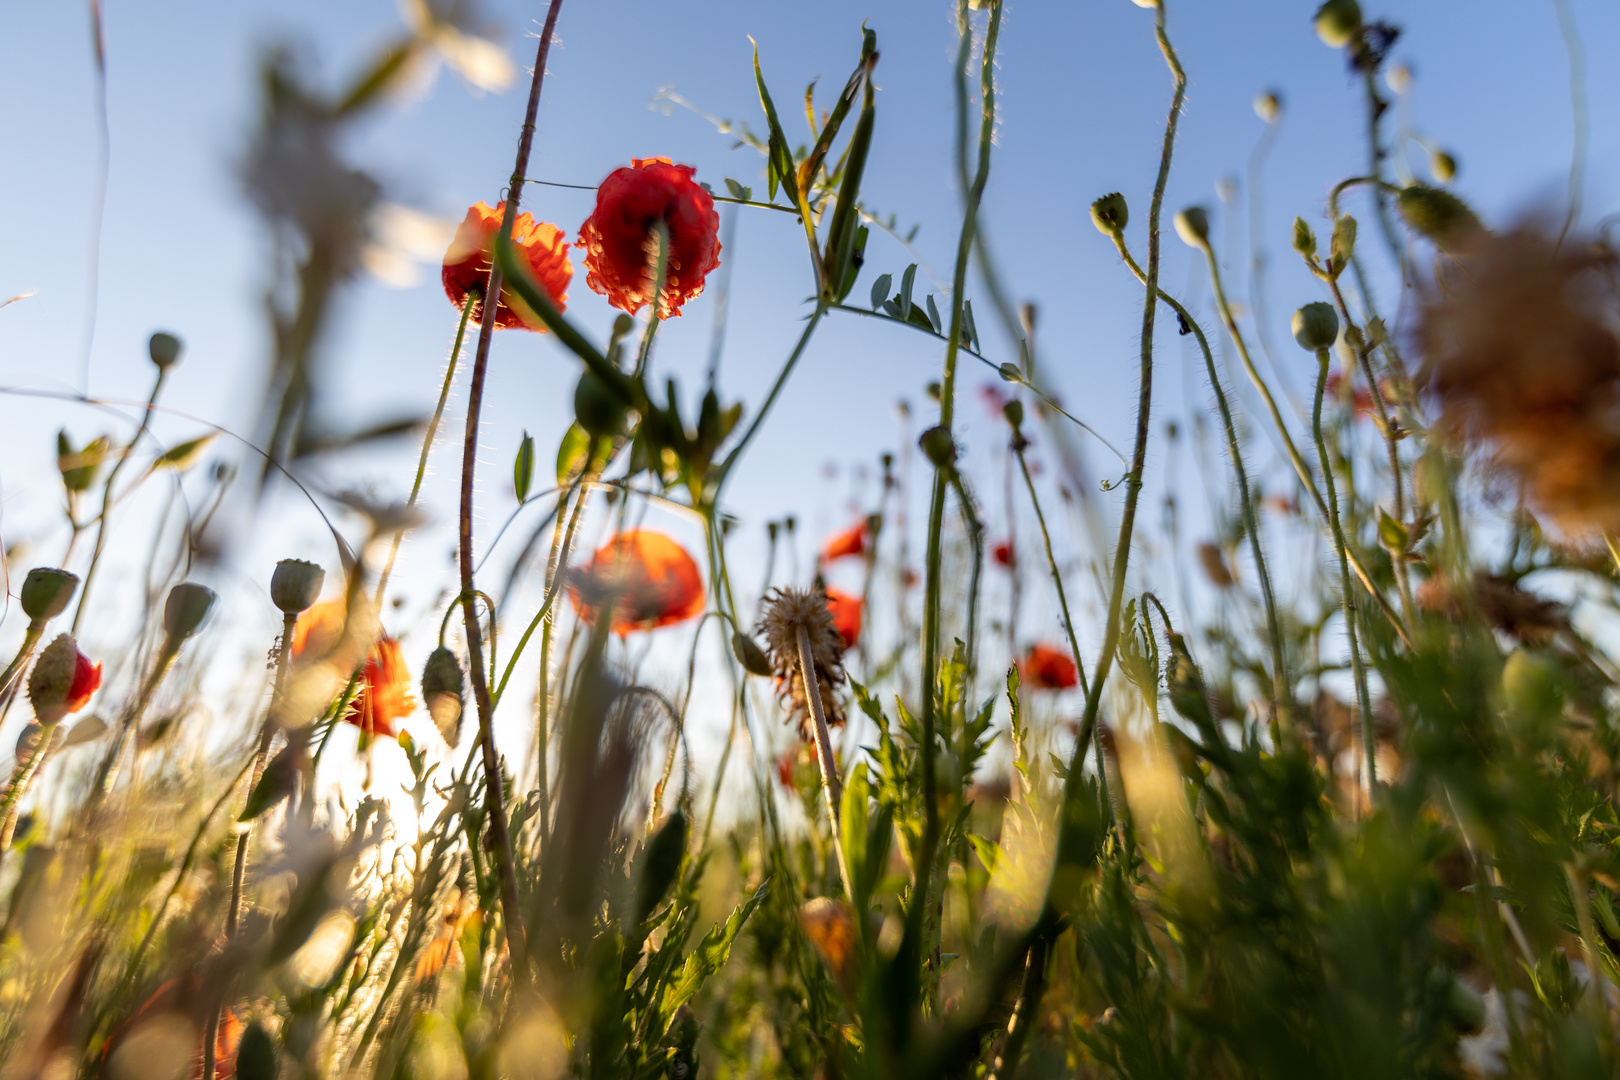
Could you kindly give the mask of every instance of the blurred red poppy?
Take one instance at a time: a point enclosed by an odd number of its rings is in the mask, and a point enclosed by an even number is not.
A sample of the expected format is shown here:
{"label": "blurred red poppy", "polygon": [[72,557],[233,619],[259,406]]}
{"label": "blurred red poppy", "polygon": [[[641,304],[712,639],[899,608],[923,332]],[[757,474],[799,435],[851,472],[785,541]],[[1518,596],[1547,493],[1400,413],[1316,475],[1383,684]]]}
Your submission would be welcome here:
{"label": "blurred red poppy", "polygon": [[596,552],[586,566],[573,570],[569,590],[576,609],[586,621],[594,620],[596,610],[605,603],[613,605],[612,630],[622,636],[633,631],[651,629],[681,622],[702,614],[705,601],[704,588],[698,568],[691,556],[669,536],[648,530],[632,530],[619,534]]}
{"label": "blurred red poppy", "polygon": [[[472,291],[487,288],[494,242],[499,233],[505,208],[504,201],[493,208],[481,201],[470,208],[445,255],[441,278],[447,295],[459,310]],[[530,213],[522,212],[515,216],[512,235],[513,243],[558,311],[566,308],[566,294],[573,272],[566,235],[557,225],[536,222]],[[494,320],[497,328],[523,328],[545,333],[545,327],[535,312],[510,289],[503,285]],[[483,319],[482,300],[476,301],[468,318],[477,323]]]}
{"label": "blurred red poppy", "polygon": [[52,723],[85,707],[102,682],[102,663],[93,663],[78,648],[71,634],[61,634],[42,651],[29,678],[27,686],[29,699],[41,724]]}
{"label": "blurred red poppy", "polygon": [[822,559],[829,562],[843,557],[861,555],[866,551],[866,524],[864,520],[846,530],[837,534],[827,541],[822,550]]}
{"label": "blurred red poppy", "polygon": [[1034,644],[1018,664],[1022,685],[1041,690],[1062,690],[1074,687],[1078,682],[1077,668],[1070,656],[1054,647],[1044,644]]}
{"label": "blurred red poppy", "polygon": [[[392,737],[397,733],[393,721],[409,716],[416,704],[409,690],[412,680],[398,643],[384,632],[379,633],[360,669],[357,690],[343,719],[369,734]],[[294,628],[290,651],[295,660],[307,654],[318,656],[334,648],[342,636],[347,618],[347,607],[342,599],[318,603],[300,616]]]}
{"label": "blurred red poppy", "polygon": [[702,293],[707,274],[719,265],[719,219],[711,195],[691,178],[695,169],[660,158],[633,159],[630,167],[615,170],[599,185],[595,209],[581,229],[578,245],[586,249],[587,286],[608,298],[610,305],[632,314],[653,300],[657,257],[656,222],[664,222],[670,239],[664,292],[657,305],[660,317],[679,316],[682,305]]}
{"label": "blurred red poppy", "polygon": [[1003,540],[995,544],[992,548],[992,558],[998,564],[1009,569],[1014,567],[1016,563],[1016,555],[1015,550],[1010,540]]}
{"label": "blurred red poppy", "polygon": [[861,634],[863,615],[863,602],[860,597],[832,588],[826,588],[828,609],[833,619],[834,625],[842,638],[846,649],[854,648]]}

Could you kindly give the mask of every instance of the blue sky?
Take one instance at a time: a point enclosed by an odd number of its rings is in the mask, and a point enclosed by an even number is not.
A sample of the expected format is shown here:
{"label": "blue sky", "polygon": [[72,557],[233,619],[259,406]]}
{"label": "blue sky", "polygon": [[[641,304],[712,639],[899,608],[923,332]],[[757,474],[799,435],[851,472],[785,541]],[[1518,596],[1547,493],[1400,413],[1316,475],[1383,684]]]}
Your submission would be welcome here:
{"label": "blue sky", "polygon": [[[189,344],[169,405],[244,431],[251,427],[268,351],[260,296],[267,243],[234,172],[256,122],[256,59],[271,42],[293,42],[331,85],[395,33],[400,19],[392,0],[109,1],[105,4],[111,156],[89,386],[97,395],[136,399],[147,391],[146,335],[169,327]],[[665,85],[712,113],[762,126],[749,66],[752,34],[792,135],[805,132],[795,103],[811,78],[831,97],[854,64],[863,20],[879,34],[878,123],[863,199],[918,230],[916,249],[947,280],[959,219],[951,166],[953,5],[939,0],[828,0],[812,5],[722,0],[691,4],[575,1],[564,6],[541,107],[531,176],[590,185],[632,157],[663,155],[691,165],[717,188],[728,175],[762,190],[761,162],[690,111],[648,108]],[[1086,215],[1093,197],[1120,189],[1133,205],[1130,240],[1139,253],[1170,85],[1152,38],[1152,14],[1124,0],[1017,0],[1008,6],[998,63],[999,126],[984,218],[1013,295],[1041,306],[1043,370],[1068,407],[1122,446],[1132,433],[1140,291]],[[0,385],[63,389],[77,386],[87,319],[97,132],[87,3],[0,4],[0,250],[0,298],[36,291],[0,312]],[[1279,89],[1287,112],[1267,173],[1264,231],[1272,254],[1269,306],[1282,317],[1319,294],[1287,248],[1294,214],[1319,221],[1328,187],[1364,163],[1360,93],[1340,57],[1315,40],[1306,1],[1170,2],[1169,26],[1191,80],[1166,206],[1210,205],[1218,244],[1248,228],[1218,212],[1217,181],[1241,174],[1263,128],[1251,105],[1260,90]],[[1571,140],[1568,63],[1552,0],[1414,1],[1367,9],[1404,29],[1394,53],[1417,74],[1401,115],[1459,158],[1458,190],[1492,220],[1564,197]],[[846,520],[851,467],[897,445],[894,404],[904,397],[926,418],[922,386],[938,374],[938,343],[904,330],[836,315],[821,332],[728,495],[744,526],[738,559],[757,566],[760,524],[792,511],[806,524],[806,546]],[[527,78],[503,94],[476,93],[446,70],[418,99],[388,107],[350,147],[353,159],[384,181],[390,199],[451,220],[480,198],[493,202],[510,170]],[[456,319],[430,267],[412,290],[362,280],[348,292],[322,351],[331,397],[355,423],[430,409]],[[797,334],[808,288],[801,236],[790,217],[754,211],[739,218],[722,394],[756,404]],[[496,339],[486,420],[479,526],[486,537],[510,510],[510,461],[523,429],[535,434],[545,462],[570,417],[576,366],[550,338],[507,331]],[[83,408],[0,396],[0,532],[41,536],[38,559],[61,546],[42,531],[57,505],[53,433],[65,423],[82,441],[112,422]],[[1592,123],[1584,218],[1594,222],[1610,207],[1620,128],[1613,110],[1620,74],[1592,61],[1616,40],[1620,11],[1594,0],[1570,0],[1587,53]],[[261,592],[274,558],[296,553],[333,561],[315,519],[291,498],[279,500],[239,556],[241,593],[271,614]],[[447,571],[454,501],[451,455],[442,450],[427,493],[440,525],[409,543],[400,573],[423,606]],[[701,299],[662,333],[655,363],[695,395],[706,360],[713,307]],[[989,372],[966,368],[962,438],[991,516],[1000,515],[999,435],[972,394]],[[349,458],[328,481],[399,497],[408,490],[413,448]],[[1183,373],[1184,351],[1171,329],[1160,338],[1159,421],[1204,408],[1208,391]],[[492,0],[484,7],[521,71],[530,63],[543,4]],[[1166,229],[1164,280],[1213,325],[1201,269]],[[590,193],[530,187],[524,206],[573,233],[590,209]],[[576,273],[570,314],[601,339],[613,315]],[[899,272],[910,260],[896,243],[874,235],[857,300],[878,272]],[[983,300],[977,318],[991,356],[1012,358]],[[1239,271],[1230,291],[1247,297],[1244,244],[1222,253]],[[197,433],[196,425],[164,418],[158,432],[172,441]],[[1287,362],[1301,361],[1280,319],[1271,332]]]}

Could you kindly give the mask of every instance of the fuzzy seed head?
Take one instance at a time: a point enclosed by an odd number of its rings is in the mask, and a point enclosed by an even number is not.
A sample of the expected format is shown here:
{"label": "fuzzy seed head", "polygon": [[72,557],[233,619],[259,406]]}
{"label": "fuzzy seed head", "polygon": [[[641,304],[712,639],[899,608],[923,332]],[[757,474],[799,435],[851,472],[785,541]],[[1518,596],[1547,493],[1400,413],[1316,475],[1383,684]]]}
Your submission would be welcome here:
{"label": "fuzzy seed head", "polygon": [[809,589],[775,589],[767,598],[760,626],[771,667],[777,681],[779,695],[788,706],[790,717],[797,720],[801,740],[808,742],[811,738],[812,715],[804,683],[800,678],[798,634],[801,628],[807,633],[812,664],[828,726],[841,726],[845,720],[843,706],[835,692],[844,680],[843,659],[844,643],[828,607],[825,591],[819,586]]}

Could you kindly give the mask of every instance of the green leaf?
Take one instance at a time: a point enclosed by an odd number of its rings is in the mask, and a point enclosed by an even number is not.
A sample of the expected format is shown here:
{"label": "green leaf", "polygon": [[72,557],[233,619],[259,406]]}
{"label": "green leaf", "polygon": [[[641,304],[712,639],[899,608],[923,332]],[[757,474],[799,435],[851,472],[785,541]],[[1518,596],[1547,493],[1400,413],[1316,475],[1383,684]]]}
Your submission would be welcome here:
{"label": "green leaf", "polygon": [[182,473],[193,465],[217,436],[218,432],[212,432],[198,438],[184,442],[172,447],[156,458],[150,467],[150,471],[154,472],[161,468],[170,468]]}
{"label": "green leaf", "polygon": [[556,462],[556,478],[559,486],[565,486],[583,472],[588,462],[591,440],[589,435],[576,422],[571,424],[563,437],[559,446]]}
{"label": "green leaf", "polygon": [[1378,536],[1381,546],[1394,555],[1399,556],[1406,554],[1408,540],[1408,532],[1405,526],[1380,507],[1379,514]]}
{"label": "green leaf", "polygon": [[871,291],[871,305],[874,311],[878,310],[889,297],[889,293],[892,286],[892,274],[885,273],[879,276],[873,283]]}
{"label": "green leaf", "polygon": [[857,912],[865,908],[865,894],[871,881],[865,872],[868,834],[868,808],[871,792],[867,766],[864,762],[856,766],[844,789],[841,808],[840,838],[853,880],[849,884]]}
{"label": "green leaf", "polygon": [[680,973],[665,991],[659,1007],[660,1024],[658,1029],[661,1035],[678,1009],[695,995],[707,978],[719,971],[726,964],[732,946],[747,920],[768,894],[770,881],[768,877],[750,898],[732,912],[724,924],[717,924],[688,955]]}
{"label": "green leaf", "polygon": [[759,58],[758,46],[755,42],[754,55],[754,67],[757,87],[766,117],[769,134],[767,148],[768,180],[770,196],[773,200],[779,182],[790,203],[800,203],[800,197],[794,173],[793,157],[765,82]]}
{"label": "green leaf", "polygon": [[965,344],[974,351],[979,351],[979,341],[970,301],[964,301],[963,308],[962,330]]}
{"label": "green leaf", "polygon": [[731,178],[727,177],[724,181],[728,191],[733,198],[746,202],[752,201],[752,193],[750,188],[743,185]]}
{"label": "green leaf", "polygon": [[917,264],[913,263],[906,268],[902,275],[900,292],[899,297],[900,319],[909,321],[913,305],[912,298],[912,290],[914,286],[917,269]]}
{"label": "green leaf", "polygon": [[976,833],[968,832],[966,838],[980,860],[991,874],[995,874],[1002,851],[999,845]]}
{"label": "green leaf", "polygon": [[524,502],[527,498],[532,485],[534,460],[534,440],[525,429],[514,463],[514,490],[519,503]]}
{"label": "green leaf", "polygon": [[943,332],[943,322],[932,293],[926,297],[926,304],[929,320],[936,334]]}
{"label": "green leaf", "polygon": [[306,747],[301,739],[295,739],[284,747],[268,764],[249,796],[238,821],[243,822],[251,821],[275,806],[290,795],[294,789],[304,760]]}

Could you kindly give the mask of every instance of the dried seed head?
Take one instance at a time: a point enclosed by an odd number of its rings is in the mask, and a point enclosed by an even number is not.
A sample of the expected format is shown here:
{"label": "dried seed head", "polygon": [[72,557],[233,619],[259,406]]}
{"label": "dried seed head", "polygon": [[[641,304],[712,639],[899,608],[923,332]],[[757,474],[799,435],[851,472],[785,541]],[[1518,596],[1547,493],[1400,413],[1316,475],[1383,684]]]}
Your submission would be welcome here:
{"label": "dried seed head", "polygon": [[825,591],[818,586],[810,589],[776,589],[768,595],[760,627],[781,698],[788,704],[790,716],[797,720],[801,739],[808,742],[811,737],[811,711],[804,685],[799,676],[798,634],[801,627],[807,632],[811,657],[823,707],[829,727],[841,726],[845,720],[843,706],[835,691],[844,681],[843,659],[844,645],[828,607]]}

